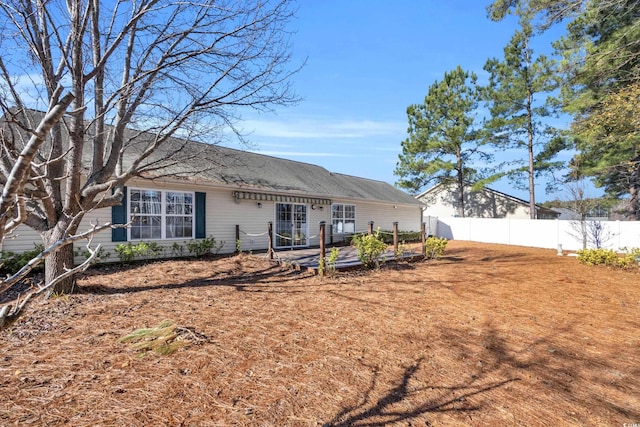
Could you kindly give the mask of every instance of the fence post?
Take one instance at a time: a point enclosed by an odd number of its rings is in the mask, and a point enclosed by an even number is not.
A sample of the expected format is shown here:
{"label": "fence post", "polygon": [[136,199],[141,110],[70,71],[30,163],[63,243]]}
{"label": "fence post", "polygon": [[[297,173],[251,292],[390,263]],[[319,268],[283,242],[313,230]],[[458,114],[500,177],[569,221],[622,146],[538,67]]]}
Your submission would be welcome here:
{"label": "fence post", "polygon": [[373,231],[374,221],[369,221],[368,226],[368,234],[371,235],[373,234]]}
{"label": "fence post", "polygon": [[268,223],[268,246],[269,260],[273,260],[274,256],[273,245],[273,224],[270,220]]}
{"label": "fence post", "polygon": [[425,257],[426,257],[426,226],[424,222],[421,225],[421,232],[422,256]]}
{"label": "fence post", "polygon": [[240,238],[240,227],[237,223],[235,226],[235,233],[236,253],[238,253],[241,251]]}
{"label": "fence post", "polygon": [[398,222],[396,221],[394,222],[393,223],[393,240],[394,250],[394,254],[397,254],[398,252]]}
{"label": "fence post", "polygon": [[322,276],[324,275],[325,259],[325,221],[320,221],[319,224],[320,253],[319,258],[319,267],[321,264],[323,268],[319,268],[318,271],[319,275]]}

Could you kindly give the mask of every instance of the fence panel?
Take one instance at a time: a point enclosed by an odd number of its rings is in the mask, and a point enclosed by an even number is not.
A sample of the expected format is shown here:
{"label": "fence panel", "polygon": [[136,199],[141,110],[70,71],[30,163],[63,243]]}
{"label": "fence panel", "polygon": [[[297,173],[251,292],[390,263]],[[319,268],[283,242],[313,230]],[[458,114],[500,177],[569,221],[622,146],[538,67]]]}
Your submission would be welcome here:
{"label": "fence panel", "polygon": [[[437,219],[436,236],[449,239],[517,245],[553,249],[557,249],[560,244],[564,250],[577,250],[582,248],[582,235],[579,222],[562,220],[499,219],[439,217]],[[600,243],[601,247],[617,250],[627,248],[640,247],[640,222],[634,221],[600,221],[602,222],[588,222],[587,227],[597,224],[600,228]],[[596,247],[593,237],[594,232],[589,232],[588,247]]]}

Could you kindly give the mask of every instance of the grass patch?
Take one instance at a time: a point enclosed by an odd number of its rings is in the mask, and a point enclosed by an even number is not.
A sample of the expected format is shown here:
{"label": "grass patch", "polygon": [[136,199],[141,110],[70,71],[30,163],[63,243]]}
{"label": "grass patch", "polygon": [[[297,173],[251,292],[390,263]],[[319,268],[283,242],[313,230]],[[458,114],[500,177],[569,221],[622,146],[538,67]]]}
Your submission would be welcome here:
{"label": "grass patch", "polygon": [[128,343],[133,350],[143,354],[152,351],[162,355],[169,355],[176,351],[189,345],[196,341],[205,341],[207,338],[189,328],[178,327],[172,320],[165,320],[155,327],[138,329],[127,335],[119,339],[119,343]]}

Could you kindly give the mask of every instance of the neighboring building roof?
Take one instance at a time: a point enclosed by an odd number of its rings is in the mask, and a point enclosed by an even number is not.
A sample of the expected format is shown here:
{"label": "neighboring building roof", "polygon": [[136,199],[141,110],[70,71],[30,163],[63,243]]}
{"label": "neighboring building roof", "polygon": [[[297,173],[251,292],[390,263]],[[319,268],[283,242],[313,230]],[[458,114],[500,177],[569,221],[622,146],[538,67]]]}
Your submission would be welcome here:
{"label": "neighboring building roof", "polygon": [[560,215],[557,219],[564,220],[579,220],[580,216],[578,213],[571,209],[559,207],[555,207],[552,209],[560,213]]}

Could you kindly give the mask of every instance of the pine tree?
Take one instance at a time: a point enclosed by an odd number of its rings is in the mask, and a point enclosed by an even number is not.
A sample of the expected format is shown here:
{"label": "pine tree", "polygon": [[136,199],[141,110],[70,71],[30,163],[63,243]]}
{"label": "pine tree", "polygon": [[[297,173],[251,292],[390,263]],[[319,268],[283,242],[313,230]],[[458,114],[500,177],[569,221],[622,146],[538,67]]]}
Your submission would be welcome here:
{"label": "pine tree", "polygon": [[490,82],[485,91],[485,97],[490,107],[490,116],[485,128],[493,145],[499,150],[526,150],[526,158],[509,161],[502,165],[503,173],[519,185],[526,180],[529,193],[530,212],[531,218],[535,220],[535,177],[552,172],[565,166],[562,162],[554,161],[556,154],[567,146],[559,129],[549,125],[545,120],[557,113],[551,94],[557,88],[556,63],[544,55],[536,55],[531,47],[534,31],[529,14],[519,8],[520,28],[505,47],[503,60],[489,59],[483,68],[490,73]]}
{"label": "pine tree", "polygon": [[482,143],[476,117],[479,99],[479,89],[477,85],[477,76],[464,70],[459,66],[444,75],[443,81],[437,81],[430,86],[423,104],[410,105],[407,109],[409,125],[407,139],[402,142],[402,154],[400,154],[395,173],[401,178],[397,184],[401,187],[417,192],[432,184],[455,185],[458,199],[457,207],[459,216],[463,217],[465,213],[464,187],[466,183],[473,182],[479,174],[472,166],[473,161],[482,158],[486,159],[490,156],[480,150]]}

